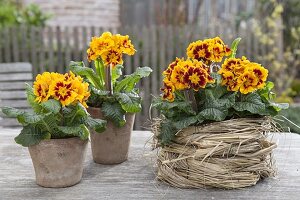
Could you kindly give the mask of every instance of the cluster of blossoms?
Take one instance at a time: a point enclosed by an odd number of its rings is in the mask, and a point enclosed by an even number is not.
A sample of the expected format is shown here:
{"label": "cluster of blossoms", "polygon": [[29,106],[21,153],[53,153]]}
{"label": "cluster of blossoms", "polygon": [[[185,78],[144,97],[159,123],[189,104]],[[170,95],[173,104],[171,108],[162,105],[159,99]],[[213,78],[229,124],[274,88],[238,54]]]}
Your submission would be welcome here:
{"label": "cluster of blossoms", "polygon": [[102,59],[105,65],[107,65],[111,64],[114,66],[118,64],[123,64],[122,54],[124,53],[125,54],[132,55],[136,52],[135,51],[134,47],[130,40],[128,35],[123,36],[119,34],[113,35],[109,32],[105,32],[99,37],[93,37],[90,43],[90,46],[87,51],[89,61],[94,61],[100,58]]}
{"label": "cluster of blossoms", "polygon": [[47,101],[49,99],[55,99],[61,102],[62,106],[66,106],[75,103],[80,102],[83,106],[87,107],[86,102],[90,95],[89,88],[88,90],[89,84],[83,81],[83,79],[79,76],[75,76],[72,72],[64,74],[44,72],[45,73],[37,75],[33,88],[34,90],[34,94],[36,97],[35,101],[39,102],[39,103]]}
{"label": "cluster of blossoms", "polygon": [[174,101],[175,96],[174,94],[175,90],[181,90],[192,89],[197,91],[201,88],[205,88],[208,83],[214,83],[214,79],[210,76],[209,71],[210,69],[204,64],[200,61],[193,59],[187,59],[187,60],[176,58],[176,60],[170,64],[168,68],[163,72],[164,78],[163,82],[165,86],[161,89],[163,92],[163,98],[170,101]]}
{"label": "cluster of blossoms", "polygon": [[214,38],[202,40],[199,40],[195,42],[190,43],[190,44],[187,49],[187,56],[190,58],[200,60],[204,62],[205,64],[209,65],[213,62],[221,62],[223,57],[225,56],[229,56],[231,53],[231,51],[218,36]]}
{"label": "cluster of blossoms", "polygon": [[232,58],[226,59],[222,65],[222,68],[217,72],[222,75],[222,83],[220,84],[227,86],[228,91],[240,91],[243,95],[254,91],[258,89],[262,89],[265,85],[265,81],[267,80],[268,72],[264,67],[257,63],[251,62],[244,57],[240,58]]}

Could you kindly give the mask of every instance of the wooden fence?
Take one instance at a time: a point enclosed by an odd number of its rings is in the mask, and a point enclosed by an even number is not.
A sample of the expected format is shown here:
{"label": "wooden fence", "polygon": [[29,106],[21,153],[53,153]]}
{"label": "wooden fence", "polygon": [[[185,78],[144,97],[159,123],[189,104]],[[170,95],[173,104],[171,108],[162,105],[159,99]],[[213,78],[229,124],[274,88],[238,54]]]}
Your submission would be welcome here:
{"label": "wooden fence", "polygon": [[[161,73],[168,65],[168,64],[177,57],[184,57],[186,49],[189,43],[196,40],[219,35],[225,42],[230,45],[231,41],[238,36],[244,38],[240,44],[239,55],[245,55],[251,59],[257,55],[265,52],[254,38],[251,30],[251,26],[250,22],[246,22],[245,26],[238,29],[231,27],[225,27],[220,23],[216,22],[205,27],[193,26],[187,25],[179,27],[172,26],[128,27],[122,27],[118,29],[87,27],[65,27],[67,28],[53,27],[38,28],[34,27],[13,27],[0,30],[0,62],[30,62],[33,67],[33,75],[46,71],[50,71],[65,72],[70,61],[84,61],[86,65],[90,66],[87,60],[86,50],[88,46],[91,36],[99,35],[104,31],[110,31],[114,33],[129,34],[137,51],[133,57],[124,56],[125,75],[133,72],[136,67],[143,66],[150,66],[153,70],[151,77],[145,79],[140,83],[141,93],[144,100],[142,113],[138,114],[135,126],[135,130],[143,127],[147,127],[147,123],[152,96],[150,95],[159,95],[162,77]],[[158,112],[152,111],[151,113],[155,116]]]}

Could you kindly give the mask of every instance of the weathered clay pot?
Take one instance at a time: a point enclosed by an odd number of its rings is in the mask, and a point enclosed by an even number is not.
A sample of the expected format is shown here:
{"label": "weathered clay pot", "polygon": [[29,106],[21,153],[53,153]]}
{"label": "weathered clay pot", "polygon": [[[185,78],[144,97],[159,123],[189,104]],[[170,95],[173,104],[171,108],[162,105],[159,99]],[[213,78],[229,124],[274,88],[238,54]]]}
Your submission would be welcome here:
{"label": "weathered clay pot", "polygon": [[87,147],[88,140],[84,140],[84,141],[76,137],[72,137],[74,138],[42,140],[38,145],[29,146],[30,157],[31,156],[35,171],[36,179],[36,183],[41,186],[46,187],[66,187],[74,185],[80,182],[82,176],[83,168],[83,164]]}
{"label": "weathered clay pot", "polygon": [[[126,114],[125,119],[126,117],[126,124],[122,127],[116,127],[112,122],[108,120],[106,129],[103,133],[98,133],[94,131],[91,131],[91,143],[93,159],[96,163],[103,164],[118,164],[123,162],[127,160],[130,143],[131,134],[133,127],[135,114]],[[89,107],[88,111],[93,118],[97,118],[104,119],[104,116],[99,108],[95,108]]]}

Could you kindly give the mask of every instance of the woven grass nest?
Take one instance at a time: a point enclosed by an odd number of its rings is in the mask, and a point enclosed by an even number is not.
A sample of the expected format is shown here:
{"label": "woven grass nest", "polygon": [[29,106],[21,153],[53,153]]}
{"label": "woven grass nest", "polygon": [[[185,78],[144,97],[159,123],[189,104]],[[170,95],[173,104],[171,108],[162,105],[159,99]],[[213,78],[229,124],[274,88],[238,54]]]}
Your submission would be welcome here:
{"label": "woven grass nest", "polygon": [[[265,117],[261,118],[244,118],[228,120],[220,122],[216,122],[201,126],[192,126],[184,129],[178,132],[172,144],[159,148],[157,160],[157,168],[158,166],[157,178],[162,181],[179,188],[208,188],[213,187],[227,189],[241,188],[254,185],[260,180],[267,177],[273,177],[276,173],[273,163],[272,152],[277,146],[274,142],[270,141],[271,133],[278,131],[271,118]],[[154,133],[154,138],[159,135],[159,125],[160,120],[155,120],[152,129]]]}

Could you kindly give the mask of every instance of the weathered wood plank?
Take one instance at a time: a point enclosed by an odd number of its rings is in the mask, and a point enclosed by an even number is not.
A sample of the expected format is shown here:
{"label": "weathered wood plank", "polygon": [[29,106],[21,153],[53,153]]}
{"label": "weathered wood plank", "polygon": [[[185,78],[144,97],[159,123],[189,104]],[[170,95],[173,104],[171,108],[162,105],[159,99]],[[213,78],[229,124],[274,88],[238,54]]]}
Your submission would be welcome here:
{"label": "weathered wood plank", "polygon": [[11,33],[10,36],[11,34],[12,48],[13,59],[16,63],[16,61],[20,61],[20,55],[19,40],[18,42],[19,38],[19,32],[20,34],[19,30],[21,30],[17,27],[12,27],[10,30]]}
{"label": "weathered wood plank", "polygon": [[28,108],[29,106],[27,100],[13,100],[15,101],[7,100],[0,100],[0,107],[7,106],[11,106],[17,108]]}
{"label": "weathered wood plank", "polygon": [[9,73],[13,72],[11,73],[22,72],[30,72],[32,71],[32,67],[30,63],[17,62],[15,63],[0,63],[0,73]]}
{"label": "weathered wood plank", "polygon": [[300,141],[300,136],[295,134],[278,134],[274,139],[280,141],[279,146],[275,153],[276,164],[278,168],[278,174],[277,178],[271,179],[266,179],[260,182],[255,186],[243,189],[237,190],[199,189],[180,189],[171,187],[160,182],[155,179],[155,170],[154,165],[156,152],[151,152],[149,144],[145,145],[151,136],[150,132],[145,132],[137,131],[133,132],[132,137],[128,161],[121,164],[112,166],[95,164],[92,160],[91,151],[89,146],[84,166],[84,171],[82,181],[77,185],[72,187],[56,189],[48,188],[43,188],[36,185],[34,171],[30,157],[27,148],[22,147],[14,143],[14,137],[20,133],[20,129],[5,129],[0,129],[0,163],[0,193],[1,199],[8,200],[20,199],[25,200],[38,199],[42,200],[55,198],[59,200],[72,199],[113,199],[117,200],[129,199],[133,200],[138,199],[181,199],[190,200],[199,199],[203,200],[220,199],[226,200],[239,199],[253,199],[257,200],[274,199],[279,199],[298,200],[300,192],[300,149],[299,145]]}
{"label": "weathered wood plank", "polygon": [[11,127],[9,128],[14,127],[19,127],[21,126],[19,122],[18,123],[17,119],[13,118],[1,118],[0,116],[0,128],[1,126],[4,127]]}
{"label": "weathered wood plank", "polygon": [[32,74],[30,73],[16,73],[12,74],[0,74],[0,82],[7,81],[7,82],[18,81],[23,81],[32,80]]}
{"label": "weathered wood plank", "polygon": [[4,100],[7,99],[24,99],[26,98],[26,94],[25,91],[0,91],[0,99]]}
{"label": "weathered wood plank", "polygon": [[[24,81],[19,81],[21,82],[14,81],[13,83],[9,82],[1,82],[0,85],[0,90],[25,90],[26,86]],[[27,84],[32,85],[32,81],[26,81],[26,83],[29,83]]]}
{"label": "weathered wood plank", "polygon": [[38,71],[38,66],[39,68],[37,58],[37,51],[36,34],[36,29],[38,29],[34,27],[30,27],[30,49],[31,55],[30,55],[32,66],[33,64],[33,67],[32,72],[33,70],[33,75],[36,76]]}
{"label": "weathered wood plank", "polygon": [[53,29],[52,27],[48,27],[47,29],[48,33],[48,55],[49,63],[48,70],[51,72],[56,71],[54,59],[54,49],[53,40],[54,36]]}
{"label": "weathered wood plank", "polygon": [[57,61],[56,65],[57,67],[57,71],[61,73],[64,73],[65,69],[64,71],[63,60],[62,43],[61,33],[61,29],[58,25],[56,28],[56,32],[57,52],[56,57],[57,55]]}

